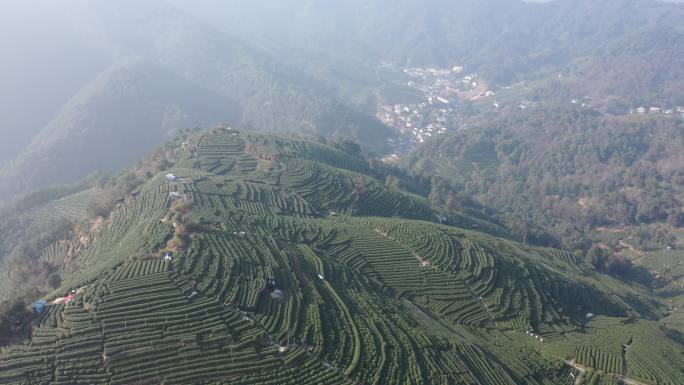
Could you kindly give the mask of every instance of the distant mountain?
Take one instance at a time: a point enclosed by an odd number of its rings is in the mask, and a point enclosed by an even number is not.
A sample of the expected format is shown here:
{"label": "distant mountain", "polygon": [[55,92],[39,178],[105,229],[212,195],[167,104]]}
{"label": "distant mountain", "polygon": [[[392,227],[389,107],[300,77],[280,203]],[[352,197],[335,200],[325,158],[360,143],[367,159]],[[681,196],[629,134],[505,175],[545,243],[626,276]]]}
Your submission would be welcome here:
{"label": "distant mountain", "polygon": [[59,183],[74,181],[96,170],[116,170],[140,157],[166,138],[170,138],[179,130],[199,124],[209,125],[228,120],[239,120],[240,115],[237,104],[216,93],[189,82],[161,67],[147,62],[136,61],[131,63],[110,68],[87,85],[67,103],[60,113],[39,133],[19,156],[0,170],[0,191],[11,194]]}
{"label": "distant mountain", "polygon": [[[27,147],[47,141],[33,138],[38,132],[55,128],[56,115],[81,88],[108,67],[124,65],[134,57],[162,67],[181,82],[176,92],[189,85],[233,102],[225,106],[232,124],[267,132],[295,132],[312,137],[357,139],[367,152],[384,153],[393,132],[375,118],[379,89],[388,82],[376,73],[379,65],[449,67],[460,63],[470,72],[478,72],[490,87],[520,80],[549,79],[561,72],[567,75],[568,85],[575,93],[610,102],[619,112],[641,103],[672,105],[680,102],[683,5],[645,0],[578,1],[562,0],[543,4],[503,0],[478,1],[404,0],[390,7],[383,1],[353,1],[330,4],[300,0],[279,4],[256,4],[239,0],[216,3],[208,0],[195,7],[172,1],[178,7],[192,11],[195,17],[161,0],[142,3],[129,1],[114,2],[77,0],[67,9],[54,6],[31,8],[32,21],[52,32],[65,47],[35,51],[35,73],[45,78],[46,91],[32,85],[30,75],[13,82],[17,91],[2,90],[3,110],[0,124],[8,127],[0,162],[15,158],[23,149],[23,156],[12,163],[30,165],[38,151]],[[21,47],[7,46],[14,73],[22,71],[17,58],[43,35],[28,31]],[[190,126],[205,124],[210,118],[201,117],[202,105],[189,104],[186,117],[199,117],[181,122]],[[167,123],[143,121],[141,127],[160,127]],[[15,173],[26,174],[39,169],[38,163]],[[58,56],[54,68],[50,68],[49,52]],[[107,168],[109,164],[91,164],[90,169]],[[17,100],[30,99],[36,93],[35,105]],[[102,115],[99,122],[112,126]],[[5,165],[5,175],[10,175],[9,166]],[[88,93],[78,93],[81,101]],[[143,133],[139,143],[147,143]]]}
{"label": "distant mountain", "polygon": [[160,64],[186,79],[238,102],[242,111],[241,125],[264,131],[293,131],[309,135],[346,136],[360,140],[367,148],[376,150],[383,147],[389,132],[373,115],[374,111],[362,111],[338,98],[333,90],[303,69],[289,65],[253,45],[250,36],[236,36],[210,26],[185,13],[156,1],[143,4],[123,1],[114,3],[106,2],[101,3],[83,2],[80,12],[69,12],[69,20],[92,45],[106,47],[117,57],[136,56]]}
{"label": "distant mountain", "polygon": [[578,79],[574,80],[575,88],[583,95],[588,95],[597,100],[608,98],[605,102],[623,110],[634,109],[640,106],[670,108],[684,105],[684,32],[667,26],[657,26],[638,30],[617,41],[596,49],[590,56],[576,64]]}
{"label": "distant mountain", "polygon": [[[390,131],[371,114],[347,104],[314,78],[301,71],[281,65],[266,54],[231,36],[207,26],[184,13],[159,3],[75,1],[69,10],[50,8],[64,24],[46,24],[46,28],[58,30],[85,48],[74,53],[74,58],[83,54],[85,61],[92,60],[90,48],[95,47],[112,66],[85,86],[79,80],[59,88],[62,96],[78,91],[44,127],[13,162],[5,165],[0,173],[2,191],[14,193],[59,182],[71,181],[95,170],[117,168],[137,158],[161,138],[178,129],[210,124],[222,120],[267,132],[297,132],[303,135],[348,138],[362,141],[366,150],[382,150]],[[34,107],[43,120],[62,98],[54,97],[50,108]],[[59,66],[53,71],[48,67],[42,69],[48,74],[59,77],[63,68]],[[140,61],[148,63],[133,69],[127,62]],[[11,119],[20,120],[26,115],[18,111]],[[40,123],[40,119],[28,119],[32,125]],[[87,158],[92,160],[84,164],[78,160]],[[28,89],[27,80],[22,85],[22,89]],[[123,119],[127,130],[121,131]],[[24,180],[17,184],[18,175]]]}
{"label": "distant mountain", "polygon": [[[356,89],[355,97],[373,99],[374,93],[363,87],[374,87],[373,71],[381,64],[390,64],[400,69],[413,66],[449,68],[457,64],[464,66],[466,71],[478,73],[491,89],[519,82],[556,79],[559,73],[576,95],[589,96],[612,112],[624,113],[633,105],[643,103],[673,106],[681,104],[680,82],[682,27],[684,5],[651,0],[563,0],[539,3],[514,0],[462,1],[431,0],[427,1],[403,0],[388,7],[386,1],[347,1],[335,4],[293,0],[277,5],[267,4],[257,5],[241,0],[222,1],[204,0],[197,5],[175,0],[166,1],[192,13],[237,36],[248,37],[252,43],[279,59],[318,74],[322,81],[341,90]],[[562,95],[546,94],[557,98]]]}
{"label": "distant mountain", "polygon": [[[502,82],[565,65],[592,52],[599,47],[617,41],[642,28],[658,26],[682,29],[681,21],[684,11],[683,5],[650,0],[612,0],[599,2],[588,0],[561,0],[543,3],[536,3],[517,0],[458,1],[438,0],[423,1],[403,0],[388,7],[385,0],[362,1],[353,0],[333,4],[300,0],[292,0],[278,5],[266,4],[258,5],[242,0],[202,0],[197,6],[177,0],[166,1],[207,19],[236,36],[249,36],[267,51],[276,53],[286,49],[291,54],[316,53],[325,60],[332,58],[345,62],[389,62],[402,66],[438,66],[449,68],[456,64],[466,65],[468,70],[480,72],[491,81]],[[271,37],[278,36],[278,45]]]}
{"label": "distant mountain", "polygon": [[0,49],[3,53],[0,57],[0,77],[2,84],[0,88],[0,131],[3,135],[0,139],[0,168],[6,162],[18,155],[37,133],[47,125],[59,112],[65,103],[87,83],[113,63],[104,52],[82,40],[78,33],[64,28],[61,18],[57,17],[59,8],[51,4],[29,0],[20,4],[12,0],[0,2]]}

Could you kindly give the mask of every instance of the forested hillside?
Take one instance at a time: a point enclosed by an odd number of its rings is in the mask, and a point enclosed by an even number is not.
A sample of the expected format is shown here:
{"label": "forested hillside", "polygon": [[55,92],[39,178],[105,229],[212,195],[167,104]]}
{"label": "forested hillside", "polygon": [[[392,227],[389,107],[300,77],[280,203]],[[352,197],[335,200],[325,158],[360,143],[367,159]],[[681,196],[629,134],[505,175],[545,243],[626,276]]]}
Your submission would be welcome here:
{"label": "forested hillside", "polygon": [[[294,46],[298,51],[281,57],[293,60],[302,55],[315,62],[317,54],[335,58],[341,62],[362,64],[388,62],[404,67],[433,67],[450,68],[456,64],[465,65],[469,71],[481,73],[489,82],[506,84],[517,78],[531,77],[539,72],[554,71],[582,58],[591,57],[599,50],[637,40],[650,29],[667,28],[682,30],[681,18],[684,14],[684,5],[651,0],[615,0],[598,2],[589,0],[564,0],[548,2],[528,2],[515,0],[461,1],[433,0],[429,1],[405,0],[389,8],[384,0],[365,1],[355,0],[323,6],[315,2],[295,0],[279,6],[269,4],[255,5],[243,0],[220,1],[216,0],[203,1],[198,7],[175,0],[166,1],[202,17],[216,21],[216,25],[238,36],[251,36],[254,42],[270,52],[280,53]],[[651,46],[644,45],[635,49],[622,51],[631,60],[645,57]],[[656,41],[650,40],[658,46],[679,44],[673,40]],[[277,36],[288,44],[273,44],[272,36]],[[634,68],[634,72],[642,72],[648,68]]]}
{"label": "forested hillside", "polygon": [[618,111],[626,111],[643,106],[652,106],[665,109],[684,105],[684,96],[681,91],[684,87],[684,32],[668,26],[657,25],[636,31],[617,41],[598,48],[590,57],[578,60],[574,68],[576,78],[570,80],[577,94],[590,96],[598,103],[605,104]]}
{"label": "forested hillside", "polygon": [[[5,215],[36,213],[34,221],[73,217],[73,226],[36,248],[35,262],[52,266],[52,288],[34,287],[36,291],[13,294],[1,309],[0,382],[11,384],[126,384],[130,383],[349,384],[569,384],[579,377],[579,383],[615,383],[623,378],[648,383],[676,384],[683,381],[681,347],[675,331],[660,320],[669,306],[643,287],[618,281],[565,251],[530,246],[474,230],[473,225],[496,232],[496,226],[456,212],[446,213],[429,206],[426,198],[387,186],[363,159],[322,144],[217,127],[211,130],[188,133],[138,163],[136,168],[112,178],[95,177],[76,185],[48,190],[18,203]],[[46,299],[46,308],[39,316],[25,313],[30,297]],[[19,272],[3,270],[0,287],[7,296],[8,282]]]}
{"label": "forested hillside", "polygon": [[45,17],[37,17],[36,12],[38,2],[30,0],[23,3],[25,7],[15,7],[16,3],[10,1],[0,2],[0,48],[4,54],[0,56],[0,64],[3,87],[0,87],[0,125],[3,135],[0,145],[0,166],[18,155],[21,151],[32,139],[60,110],[66,102],[86,84],[111,64],[105,53],[83,42],[74,31],[62,28],[61,19],[53,17],[56,13],[46,4],[39,4],[46,8]]}
{"label": "forested hillside", "polygon": [[[681,104],[682,32],[683,5],[649,0],[577,1],[566,0],[543,3],[504,0],[474,1],[405,1],[388,8],[385,1],[353,1],[325,5],[304,1],[262,5],[236,0],[225,2],[204,1],[199,5],[170,1],[77,1],[64,8],[56,4],[2,8],[4,32],[0,44],[8,53],[1,58],[8,86],[0,92],[0,124],[8,131],[0,145],[0,160],[6,180],[25,175],[27,182],[0,188],[4,195],[57,182],[72,182],[91,171],[127,165],[170,131],[224,121],[264,132],[295,132],[312,137],[343,138],[358,140],[364,151],[383,155],[392,151],[388,141],[397,135],[376,118],[378,106],[395,97],[397,74],[408,67],[445,68],[462,65],[468,73],[476,73],[491,91],[514,84],[563,77],[562,84],[575,95],[590,97],[595,105],[619,114],[641,105],[672,108]],[[134,114],[126,103],[99,104],[92,89],[98,87],[111,98],[118,94],[101,85],[114,69],[125,67],[132,61],[143,61],[158,67],[169,85],[160,101],[159,91],[139,92],[129,101],[156,111],[149,116]],[[137,127],[136,149],[114,159],[103,157],[74,168],[71,152],[63,146],[55,146],[58,136],[66,142],[77,132],[88,133],[81,147],[103,148],[119,126]],[[49,174],[38,172],[45,165],[37,154],[49,151],[64,161],[54,165]],[[140,77],[118,76],[119,89],[138,90]],[[177,103],[193,94],[195,103]],[[225,111],[218,115],[215,106],[223,104]],[[74,103],[89,107],[75,111]],[[127,115],[126,122],[116,119]]]}
{"label": "forested hillside", "polygon": [[[383,151],[389,132],[370,112],[353,107],[305,71],[285,65],[241,39],[211,27],[182,12],[158,2],[102,2],[74,1],[68,9],[57,6],[36,7],[26,12],[33,22],[13,32],[29,42],[35,37],[28,25],[41,24],[47,31],[62,34],[68,43],[80,46],[84,64],[77,65],[61,57],[52,68],[44,61],[32,64],[36,72],[64,78],[65,82],[73,77],[73,82],[49,92],[51,105],[34,104],[35,116],[28,117],[25,108],[9,109],[2,122],[8,126],[6,136],[11,162],[3,162],[0,193],[11,194],[58,183],[72,182],[94,171],[129,165],[159,142],[181,129],[214,124],[225,121],[266,132],[297,132],[303,135],[358,139],[364,143],[364,150]],[[21,99],[28,88],[41,95],[35,98],[40,101],[46,97],[32,83],[34,78],[19,76],[11,83],[21,90],[19,95],[7,95],[7,106],[32,103]],[[7,50],[24,57],[46,53],[39,46],[23,47],[15,42]],[[64,77],[63,71],[75,71],[82,67],[83,76]],[[21,67],[10,64],[8,71],[21,72]],[[65,23],[49,22],[57,17]],[[11,126],[21,121],[16,132]],[[74,55],[69,50],[58,55]]]}
{"label": "forested hillside", "polygon": [[68,181],[75,181],[96,170],[114,171],[142,156],[164,139],[170,139],[180,130],[199,123],[211,124],[225,120],[239,120],[240,112],[237,103],[207,89],[183,80],[162,67],[148,62],[135,61],[108,69],[85,87],[65,105],[64,109],[34,138],[27,148],[17,159],[0,169],[0,191],[10,195]]}
{"label": "forested hillside", "polygon": [[622,226],[665,221],[678,227],[684,223],[682,209],[684,174],[681,148],[684,144],[684,121],[678,116],[638,115],[611,117],[578,106],[566,107],[541,105],[529,110],[515,111],[487,120],[418,148],[404,160],[404,165],[416,174],[435,173],[453,182],[454,188],[474,197],[483,204],[513,213],[531,222],[547,225],[571,242],[588,228],[610,225]]}

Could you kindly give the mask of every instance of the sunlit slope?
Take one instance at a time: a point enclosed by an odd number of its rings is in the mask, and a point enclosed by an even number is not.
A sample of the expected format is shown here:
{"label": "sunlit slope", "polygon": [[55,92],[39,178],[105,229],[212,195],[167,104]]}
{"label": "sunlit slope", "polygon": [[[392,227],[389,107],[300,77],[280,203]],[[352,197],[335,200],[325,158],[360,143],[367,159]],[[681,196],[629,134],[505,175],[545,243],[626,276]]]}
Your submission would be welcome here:
{"label": "sunlit slope", "polygon": [[[175,165],[150,178],[134,196],[127,197],[91,234],[92,239],[73,256],[78,265],[67,275],[61,290],[83,288],[72,303],[52,306],[38,319],[26,344],[4,348],[0,356],[0,383],[91,384],[220,384],[571,384],[570,369],[562,366],[561,358],[577,356],[584,364],[586,348],[617,354],[623,335],[638,335],[626,360],[653,354],[659,359],[639,361],[633,372],[675,385],[681,378],[682,357],[671,353],[677,342],[655,327],[662,308],[657,300],[643,291],[596,273],[568,253],[524,245],[486,234],[436,223],[437,216],[425,199],[383,186],[363,161],[323,145],[276,137],[246,135],[233,130],[215,130],[182,138],[173,147]],[[629,317],[633,320],[615,338],[593,339],[586,332],[611,333]],[[267,288],[268,279],[273,277],[284,296],[273,296]],[[659,339],[665,348],[655,350],[642,343],[642,338]],[[593,329],[582,329],[589,312],[601,317],[588,325]],[[614,359],[605,368],[624,374]],[[452,221],[468,221],[468,217],[453,215]],[[176,181],[165,178],[173,172]],[[170,262],[162,256],[173,253]]]}

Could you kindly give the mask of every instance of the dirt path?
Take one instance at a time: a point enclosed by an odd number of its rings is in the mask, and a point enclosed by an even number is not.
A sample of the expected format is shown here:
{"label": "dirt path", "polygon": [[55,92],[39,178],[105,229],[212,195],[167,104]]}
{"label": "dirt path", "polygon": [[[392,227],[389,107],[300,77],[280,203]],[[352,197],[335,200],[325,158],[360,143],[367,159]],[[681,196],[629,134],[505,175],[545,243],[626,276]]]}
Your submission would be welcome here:
{"label": "dirt path", "polygon": [[[577,363],[573,360],[562,360],[565,364],[572,367],[580,372],[580,374],[575,380],[575,384],[581,383],[581,379],[587,371],[591,369],[598,373],[602,373],[602,371],[589,367],[581,365]],[[629,385],[651,385],[634,380],[619,374],[615,374],[615,377],[624,384]]]}
{"label": "dirt path", "polygon": [[584,376],[588,369],[585,367],[576,363],[574,360],[563,360],[563,361],[566,365],[570,366],[579,371],[579,375],[575,377],[573,376],[575,385],[577,385],[581,384],[583,376]]}

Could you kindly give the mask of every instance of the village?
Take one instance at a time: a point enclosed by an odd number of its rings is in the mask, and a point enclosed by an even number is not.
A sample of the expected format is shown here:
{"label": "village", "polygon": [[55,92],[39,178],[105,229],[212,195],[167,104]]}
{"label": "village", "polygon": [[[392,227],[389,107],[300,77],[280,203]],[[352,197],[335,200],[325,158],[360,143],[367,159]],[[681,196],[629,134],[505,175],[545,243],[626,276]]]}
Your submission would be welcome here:
{"label": "village", "polygon": [[[417,144],[421,144],[435,136],[455,130],[458,125],[458,117],[457,112],[460,102],[477,100],[482,98],[496,95],[476,73],[467,74],[462,66],[457,65],[450,69],[424,68],[415,67],[401,70],[406,79],[405,85],[418,92],[420,100],[410,103],[380,103],[376,113],[379,120],[396,131],[397,137],[387,140],[392,150],[383,160],[390,163],[397,161],[403,153],[410,151]],[[640,107],[630,109],[629,114],[636,115],[680,115],[684,118],[684,107]],[[591,98],[573,98],[569,103],[584,108],[591,108]],[[518,103],[518,109],[525,110],[535,107],[535,102],[525,100]],[[501,87],[502,91],[517,86],[525,86],[524,81],[514,85]],[[491,107],[498,111],[501,107],[500,102],[494,101]]]}
{"label": "village", "polygon": [[380,105],[377,112],[377,117],[388,126],[396,130],[399,138],[389,141],[395,152],[391,156],[396,157],[407,149],[416,144],[424,142],[433,136],[448,132],[454,126],[455,112],[460,100],[475,100],[482,97],[494,95],[493,91],[488,91],[486,85],[477,74],[464,74],[463,66],[455,66],[450,69],[420,68],[410,68],[402,70],[409,80],[406,85],[419,92],[424,99],[418,103]]}
{"label": "village", "polygon": [[684,117],[684,107],[680,106],[675,108],[664,108],[656,107],[652,106],[647,108],[642,106],[638,107],[638,108],[630,110],[630,114],[644,115],[649,114],[660,114],[669,115],[678,114]]}

